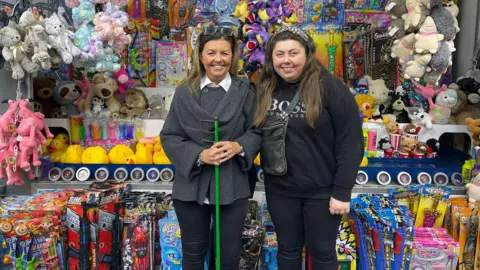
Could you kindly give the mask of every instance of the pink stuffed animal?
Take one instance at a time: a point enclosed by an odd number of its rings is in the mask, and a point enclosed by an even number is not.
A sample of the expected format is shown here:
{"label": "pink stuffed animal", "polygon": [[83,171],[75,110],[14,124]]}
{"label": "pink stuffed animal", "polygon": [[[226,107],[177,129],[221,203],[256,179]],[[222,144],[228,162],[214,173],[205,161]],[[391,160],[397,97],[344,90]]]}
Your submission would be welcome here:
{"label": "pink stuffed animal", "polygon": [[7,151],[0,151],[0,179],[6,179],[7,177],[6,173],[7,161],[7,157],[6,155]]}
{"label": "pink stuffed animal", "polygon": [[9,99],[8,104],[9,102],[9,107],[5,113],[0,117],[0,149],[3,149],[7,147],[9,142],[8,141],[9,134],[11,134],[13,130],[13,126],[15,121],[15,115],[17,111],[19,104],[18,102]]}
{"label": "pink stuffed animal", "polygon": [[129,78],[127,70],[124,64],[120,70],[116,72],[112,72],[114,78],[117,82],[118,87],[119,89],[119,93],[122,94],[126,91],[126,89],[135,87],[135,86],[132,80]]}
{"label": "pink stuffed animal", "polygon": [[423,86],[417,83],[416,81],[412,80],[412,82],[416,87],[415,92],[420,94],[424,96],[427,100],[428,99],[430,111],[431,110],[435,107],[435,105],[433,101],[433,97],[444,91],[448,89],[447,85],[443,84],[441,88],[437,89],[436,90],[434,85],[431,85]]}
{"label": "pink stuffed animal", "polygon": [[[36,126],[38,131],[40,131],[44,130],[47,138],[53,138],[54,136],[50,131],[48,127],[44,122],[44,120],[45,116],[41,113],[37,112],[33,112],[29,107],[28,105],[30,101],[28,99],[24,99],[20,101],[20,114],[19,114],[21,119],[28,118],[33,118],[37,121]],[[40,143],[45,144],[45,140]]]}
{"label": "pink stuffed animal", "polygon": [[[7,166],[6,171],[8,180],[7,183],[8,186],[15,185],[20,186],[24,184],[24,182],[22,178],[21,170],[17,165],[16,155],[14,151],[14,150],[17,145],[18,148],[18,143],[12,143],[9,148],[5,151],[5,154]],[[18,152],[17,155],[18,157]]]}
{"label": "pink stuffed animal", "polygon": [[79,110],[82,114],[84,111],[84,107],[83,109],[85,99],[87,98],[89,92],[93,85],[90,82],[88,78],[86,73],[82,73],[82,79],[81,81],[77,80],[76,83],[75,87],[77,91],[81,92],[81,96],[75,101],[73,103]]}

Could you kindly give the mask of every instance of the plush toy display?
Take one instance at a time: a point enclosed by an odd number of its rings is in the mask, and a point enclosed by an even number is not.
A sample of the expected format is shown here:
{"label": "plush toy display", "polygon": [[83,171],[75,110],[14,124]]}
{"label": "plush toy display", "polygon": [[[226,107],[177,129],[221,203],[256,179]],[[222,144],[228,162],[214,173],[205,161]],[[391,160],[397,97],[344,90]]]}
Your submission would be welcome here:
{"label": "plush toy display", "polygon": [[455,25],[454,17],[453,17],[451,12],[441,5],[440,5],[433,8],[432,9],[430,15],[431,16],[438,31],[438,33],[443,35],[445,40],[452,40],[454,39],[457,32],[457,29]]}
{"label": "plush toy display", "polygon": [[415,52],[419,54],[428,53],[434,54],[438,51],[439,41],[444,40],[444,35],[440,34],[437,34],[437,28],[432,17],[428,16],[425,20],[419,31],[415,36],[416,41],[415,44]]}
{"label": "plush toy display", "polygon": [[128,75],[128,73],[125,66],[121,66],[123,67],[117,72],[112,72],[112,74],[117,83],[119,89],[119,93],[122,94],[129,88],[133,88],[134,86],[133,82],[131,80]]}
{"label": "plush toy display", "polygon": [[467,130],[472,133],[473,145],[475,146],[479,146],[480,144],[480,119],[465,118],[465,123],[467,126]]}
{"label": "plush toy display", "polygon": [[148,100],[148,107],[144,114],[144,118],[149,119],[161,119],[166,120],[166,115],[167,117],[168,112],[166,108],[166,103],[161,95],[155,94],[157,95],[152,95]]}
{"label": "plush toy display", "polygon": [[41,68],[36,64],[31,61],[26,53],[32,52],[30,50],[22,40],[22,37],[18,31],[11,27],[7,26],[0,29],[0,44],[4,46],[2,54],[6,61],[10,64],[12,71],[12,78],[18,80],[24,79],[25,74],[24,70],[28,73],[32,73],[36,72]]}
{"label": "plush toy display", "polygon": [[53,97],[56,103],[60,105],[60,109],[62,117],[67,118],[70,116],[75,116],[79,114],[79,109],[72,103],[76,100],[82,95],[76,85],[75,81],[63,81],[58,84],[55,88],[53,92]]}
{"label": "plush toy display", "polygon": [[64,63],[68,64],[72,63],[74,57],[79,56],[81,52],[79,48],[74,45],[71,39],[75,37],[74,33],[67,29],[67,28],[57,14],[53,14],[51,17],[45,20],[45,27],[48,34],[48,40],[51,45],[58,51],[62,58]]}
{"label": "plush toy display", "polygon": [[117,113],[120,111],[121,105],[117,94],[118,90],[118,86],[116,81],[114,79],[107,77],[102,74],[95,74],[92,80],[93,85],[91,89],[88,93],[83,105],[83,109],[82,113],[91,116],[92,112],[89,104],[92,104],[92,99],[96,96],[104,100],[107,107],[110,113]]}
{"label": "plush toy display", "polygon": [[418,125],[425,126],[426,129],[432,129],[433,127],[432,119],[430,115],[424,111],[424,109],[420,107],[406,107],[405,109],[407,112],[409,117],[412,124]]}
{"label": "plush toy display", "polygon": [[405,30],[409,31],[413,31],[419,28],[424,22],[428,14],[429,13],[427,8],[420,2],[416,0],[406,0],[406,4],[408,12],[407,14],[403,14],[401,18],[405,20]]}
{"label": "plush toy display", "polygon": [[429,64],[429,65],[434,71],[447,69],[448,67],[452,65],[452,53],[448,44],[445,40],[440,43],[438,51],[432,55],[432,58]]}
{"label": "plush toy display", "polygon": [[430,73],[431,69],[428,65],[431,60],[431,54],[416,54],[413,61],[411,61],[407,62],[404,77],[407,79],[413,79],[417,81],[419,81],[421,77],[422,78],[426,71]]}
{"label": "plush toy display", "polygon": [[423,96],[427,99],[429,104],[429,108],[431,109],[435,106],[433,100],[434,97],[442,92],[447,90],[448,89],[447,85],[443,85],[440,89],[435,89],[433,85],[423,86],[414,81],[411,82],[416,86],[416,87],[415,91]]}
{"label": "plush toy display", "polygon": [[31,58],[32,62],[38,64],[45,70],[50,70],[51,68],[50,56],[48,52],[48,37],[46,32],[44,28],[31,9],[29,9],[21,14],[19,21],[19,26],[23,27],[26,30],[25,45],[29,47],[33,47],[33,55]]}
{"label": "plush toy display", "polygon": [[386,11],[389,12],[389,13],[393,19],[402,18],[402,15],[407,14],[408,12],[406,4],[406,0],[389,0],[386,5],[385,8]]}
{"label": "plush toy display", "polygon": [[458,99],[456,91],[452,89],[448,89],[440,93],[436,96],[435,100],[435,104],[429,113],[432,118],[432,124],[441,124],[443,125],[448,123],[451,115],[451,110],[457,103]]}
{"label": "plush toy display", "polygon": [[375,98],[375,102],[377,106],[381,105],[385,106],[389,104],[390,100],[389,95],[389,89],[386,87],[385,82],[383,79],[371,80],[373,79],[369,76],[364,76],[367,78],[369,90],[368,89],[368,94],[374,97]]}
{"label": "plush toy display", "polygon": [[147,105],[148,100],[147,99],[145,95],[142,90],[136,89],[127,89],[125,95],[125,102],[123,106],[121,107],[120,112],[125,114],[128,116],[132,117],[141,115],[145,112]]}
{"label": "plush toy display", "polygon": [[407,61],[413,52],[414,48],[415,40],[415,35],[416,34],[412,33],[402,37],[399,41],[398,39],[393,42],[393,44],[392,49],[391,47],[392,52],[391,54],[392,58],[398,58],[400,63],[403,63]]}
{"label": "plush toy display", "polygon": [[459,13],[459,9],[457,5],[452,1],[448,1],[450,2],[444,4],[444,7],[452,14],[454,22],[454,24],[457,34],[460,30],[460,29],[458,25],[458,21],[456,17],[457,17]]}

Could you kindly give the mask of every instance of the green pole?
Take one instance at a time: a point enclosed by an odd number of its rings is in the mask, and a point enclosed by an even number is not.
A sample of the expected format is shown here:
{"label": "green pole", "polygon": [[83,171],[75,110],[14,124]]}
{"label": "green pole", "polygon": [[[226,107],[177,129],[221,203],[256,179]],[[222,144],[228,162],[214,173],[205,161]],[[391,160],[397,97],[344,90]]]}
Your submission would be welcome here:
{"label": "green pole", "polygon": [[[220,191],[219,187],[220,169],[219,165],[215,165],[215,208],[216,222],[215,226],[216,238],[216,270],[220,270],[221,269],[220,258]],[[218,118],[215,118],[215,143],[219,143],[219,133]]]}

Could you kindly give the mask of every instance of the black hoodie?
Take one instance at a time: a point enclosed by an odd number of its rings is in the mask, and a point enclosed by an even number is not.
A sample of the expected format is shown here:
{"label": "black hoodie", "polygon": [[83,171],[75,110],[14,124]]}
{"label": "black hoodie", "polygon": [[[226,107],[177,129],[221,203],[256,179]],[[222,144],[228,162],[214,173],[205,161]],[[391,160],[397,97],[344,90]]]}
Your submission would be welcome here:
{"label": "black hoodie", "polygon": [[[280,176],[265,175],[265,183],[266,191],[285,196],[316,199],[328,199],[332,197],[338,200],[348,202],[351,198],[351,193],[364,152],[364,145],[361,120],[359,115],[359,111],[354,98],[345,84],[330,74],[326,76],[323,80],[322,106],[320,115],[316,122],[315,128],[309,127],[306,117],[306,107],[303,103],[292,112],[289,120],[285,142],[286,146],[287,168],[287,174]],[[290,84],[279,77],[279,84],[273,92],[271,108],[268,115],[274,115],[280,113],[287,108],[299,87],[299,83]]]}

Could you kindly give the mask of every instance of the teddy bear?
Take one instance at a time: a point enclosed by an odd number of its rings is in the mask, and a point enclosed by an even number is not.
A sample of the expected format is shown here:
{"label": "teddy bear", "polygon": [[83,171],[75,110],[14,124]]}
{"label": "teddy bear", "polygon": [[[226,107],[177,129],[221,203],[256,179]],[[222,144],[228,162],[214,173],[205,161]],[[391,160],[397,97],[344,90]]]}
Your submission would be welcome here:
{"label": "teddy bear", "polygon": [[430,115],[424,111],[424,109],[420,107],[415,106],[413,107],[406,107],[405,109],[407,112],[409,117],[412,124],[425,126],[426,129],[432,129],[433,127],[432,119]]}
{"label": "teddy bear", "polygon": [[29,9],[22,13],[19,19],[19,25],[25,29],[26,29],[25,44],[30,47],[33,47],[33,51],[32,62],[39,64],[44,70],[50,70],[51,68],[50,56],[48,52],[48,37],[43,26],[41,25],[40,20],[36,17],[31,9]]}
{"label": "teddy bear", "polygon": [[92,80],[93,85],[91,89],[88,93],[86,98],[81,106],[84,111],[82,112],[91,117],[92,113],[90,106],[92,103],[92,99],[96,96],[104,100],[107,106],[110,113],[117,113],[120,111],[121,105],[118,95],[118,87],[117,83],[113,78],[107,77],[103,74],[97,73],[99,74],[95,74]]}
{"label": "teddy bear", "polygon": [[46,31],[49,36],[48,40],[50,45],[52,45],[58,52],[61,56],[64,63],[71,64],[73,60],[73,58],[79,56],[81,52],[79,48],[74,45],[71,39],[75,37],[74,33],[66,28],[64,24],[56,13],[54,13],[49,18],[45,20],[45,25]]}
{"label": "teddy bear", "polygon": [[375,103],[378,105],[388,105],[389,101],[390,101],[389,94],[389,89],[386,87],[385,82],[383,79],[378,79],[374,80],[369,76],[365,76],[368,82],[368,94],[374,97],[375,99]]}
{"label": "teddy bear", "polygon": [[46,115],[50,115],[53,105],[52,100],[53,90],[56,86],[56,78],[49,76],[37,76],[33,78],[33,84],[34,100],[40,101],[41,107],[40,112]]}
{"label": "teddy bear", "polygon": [[391,57],[394,58],[398,58],[400,63],[404,63],[411,55],[412,54],[414,49],[413,46],[415,42],[415,35],[416,34],[412,33],[405,36],[400,39],[395,40],[391,48]]}
{"label": "teddy bear", "polygon": [[480,119],[465,118],[465,123],[467,126],[467,130],[472,133],[473,145],[474,146],[479,146],[480,144]]}
{"label": "teddy bear", "polygon": [[166,120],[166,117],[168,113],[165,102],[162,96],[157,94],[149,97],[148,102],[148,107],[144,114],[144,118],[149,119],[161,119]]}
{"label": "teddy bear", "polygon": [[386,129],[389,134],[397,134],[402,135],[403,133],[403,131],[399,128],[399,124],[397,122],[389,121],[385,126]]}
{"label": "teddy bear", "polygon": [[413,124],[409,123],[411,124],[406,124],[403,128],[403,132],[405,132],[407,134],[414,135],[418,135],[422,128],[420,127],[422,126],[417,126],[414,124]]}
{"label": "teddy bear", "polygon": [[428,9],[422,3],[417,0],[406,0],[406,6],[408,11],[407,14],[402,14],[402,18],[405,22],[405,27],[404,27],[406,31],[413,31],[423,24],[426,17],[428,13]]}
{"label": "teddy bear", "polygon": [[442,4],[431,9],[431,11],[430,15],[432,18],[436,26],[438,33],[443,35],[445,40],[452,40],[456,37],[457,30],[455,26],[454,17],[453,17],[451,12],[444,7]]}
{"label": "teddy bear", "polygon": [[460,30],[458,23],[457,17],[459,13],[459,9],[457,5],[452,1],[450,1],[442,5],[452,14],[454,22],[454,24],[457,34]]}
{"label": "teddy bear", "polygon": [[432,55],[430,54],[426,54],[422,55],[420,54],[416,54],[413,61],[408,61],[405,67],[404,74],[404,78],[409,79],[414,79],[415,81],[419,81],[423,76],[425,72],[429,72],[432,70],[431,69],[428,65],[431,60]]}
{"label": "teddy bear", "polygon": [[75,81],[62,81],[56,86],[53,92],[53,98],[56,103],[60,106],[60,110],[63,117],[74,116],[79,114],[79,109],[72,103],[76,100],[82,95],[76,85]]}
{"label": "teddy bear", "polygon": [[131,88],[126,90],[125,95],[125,101],[123,106],[121,107],[120,112],[125,114],[128,116],[132,117],[142,115],[145,111],[146,110],[148,101],[145,95],[141,90],[133,88]]}
{"label": "teddy bear", "polygon": [[403,139],[401,143],[401,152],[404,153],[412,153],[415,151],[416,147],[416,143],[415,139],[408,137],[407,137]]}
{"label": "teddy bear", "polygon": [[406,5],[406,0],[389,0],[386,5],[385,7],[385,11],[386,11],[390,14],[393,19],[401,18],[403,16],[401,15],[407,14],[408,11]]}
{"label": "teddy bear", "polygon": [[438,50],[439,42],[444,39],[444,34],[437,34],[437,28],[433,19],[430,15],[425,20],[419,31],[415,36],[415,52],[419,54],[428,53],[435,54]]}
{"label": "teddy bear", "polygon": [[25,71],[30,74],[39,71],[40,66],[30,60],[27,55],[30,51],[28,47],[24,43],[21,38],[20,33],[15,29],[9,26],[7,26],[0,29],[0,43],[3,47],[2,54],[6,62],[10,64],[12,71],[12,78],[16,80],[20,80],[24,78],[25,74]]}
{"label": "teddy bear", "polygon": [[427,152],[429,148],[427,144],[425,142],[417,141],[416,144],[415,151],[413,152],[420,154],[427,154]]}
{"label": "teddy bear", "polygon": [[436,96],[435,100],[435,104],[433,108],[429,113],[432,118],[432,124],[441,124],[443,125],[448,123],[451,115],[451,110],[457,103],[458,98],[455,90],[451,89],[447,89],[447,90],[440,93]]}

